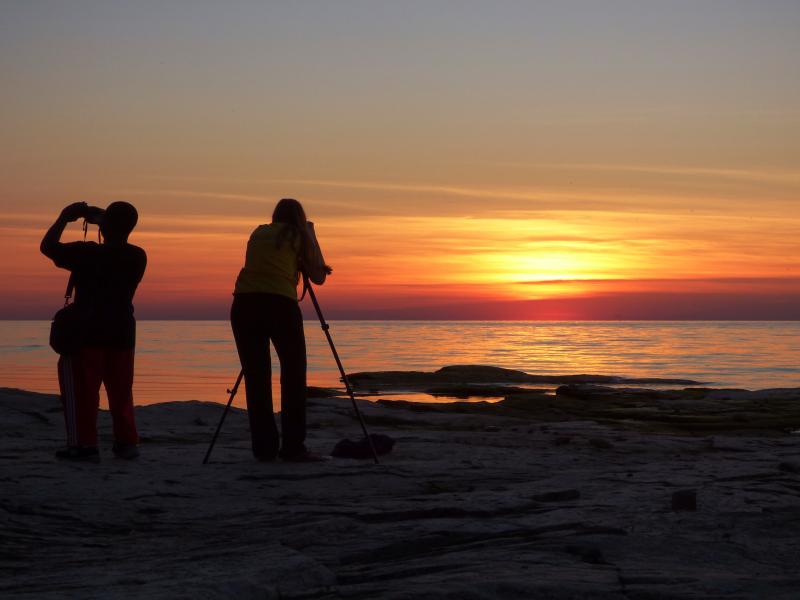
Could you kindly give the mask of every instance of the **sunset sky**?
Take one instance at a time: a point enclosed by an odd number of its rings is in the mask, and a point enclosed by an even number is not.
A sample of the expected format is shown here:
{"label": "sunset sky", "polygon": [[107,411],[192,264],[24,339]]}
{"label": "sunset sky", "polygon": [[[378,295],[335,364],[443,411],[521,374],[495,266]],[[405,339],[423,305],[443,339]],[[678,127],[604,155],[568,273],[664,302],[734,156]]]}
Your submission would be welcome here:
{"label": "sunset sky", "polygon": [[[331,318],[644,319],[800,319],[800,1],[434,1],[160,2],[3,0],[0,4],[0,214],[1,318],[48,318],[59,305],[66,279],[37,249],[41,236],[63,206],[78,199],[102,206],[127,199],[140,209],[140,225],[130,240],[148,252],[149,266],[135,303],[139,318],[225,318],[250,230],[267,221],[278,198],[295,197],[305,205],[334,274],[318,295]],[[65,237],[80,240],[80,226],[74,223]]]}

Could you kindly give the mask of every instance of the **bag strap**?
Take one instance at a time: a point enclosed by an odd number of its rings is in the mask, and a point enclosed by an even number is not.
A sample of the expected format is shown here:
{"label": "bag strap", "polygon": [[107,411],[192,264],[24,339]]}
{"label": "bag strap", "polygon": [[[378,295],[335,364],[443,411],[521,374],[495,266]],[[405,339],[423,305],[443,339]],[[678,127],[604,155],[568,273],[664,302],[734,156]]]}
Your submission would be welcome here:
{"label": "bag strap", "polygon": [[74,272],[71,272],[67,285],[64,297],[65,301],[64,306],[68,306],[70,302],[73,292],[75,285],[75,276]]}
{"label": "bag strap", "polygon": [[301,302],[304,298],[308,290],[309,286],[309,282],[308,277],[305,272],[301,272],[303,280],[303,287],[302,294],[298,302]]}
{"label": "bag strap", "polygon": [[[65,292],[64,298],[65,298],[64,306],[68,306],[72,297],[75,286],[75,273],[71,270],[70,275]],[[84,242],[86,241],[88,230],[88,222],[85,218],[82,226],[84,237]],[[102,242],[99,230],[98,228],[98,243]]]}

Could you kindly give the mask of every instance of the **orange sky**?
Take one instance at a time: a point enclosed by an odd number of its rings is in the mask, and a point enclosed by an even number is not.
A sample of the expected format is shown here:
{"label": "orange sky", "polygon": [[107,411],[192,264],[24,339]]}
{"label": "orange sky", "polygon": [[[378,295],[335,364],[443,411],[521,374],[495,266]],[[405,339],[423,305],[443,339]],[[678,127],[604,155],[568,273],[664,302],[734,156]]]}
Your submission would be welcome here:
{"label": "orange sky", "polygon": [[[628,6],[624,13],[610,15],[588,2],[536,8],[517,4],[471,5],[473,12],[413,2],[401,12],[390,3],[359,3],[251,6],[228,12],[205,4],[189,17],[174,7],[162,11],[111,2],[72,7],[6,4],[0,32],[0,74],[5,82],[0,124],[5,146],[0,161],[0,275],[7,284],[0,300],[1,318],[46,318],[57,308],[66,278],[38,253],[39,238],[64,204],[81,199],[102,206],[123,198],[140,209],[140,224],[131,241],[147,249],[150,263],[135,304],[142,318],[224,318],[249,231],[267,221],[276,200],[287,195],[303,201],[335,274],[319,295],[332,318],[500,318],[521,319],[664,318],[800,318],[800,273],[796,241],[800,236],[800,82],[798,71],[800,6],[777,1],[760,8],[737,5],[721,14],[694,2],[664,8]],[[66,237],[80,239],[75,224]]]}

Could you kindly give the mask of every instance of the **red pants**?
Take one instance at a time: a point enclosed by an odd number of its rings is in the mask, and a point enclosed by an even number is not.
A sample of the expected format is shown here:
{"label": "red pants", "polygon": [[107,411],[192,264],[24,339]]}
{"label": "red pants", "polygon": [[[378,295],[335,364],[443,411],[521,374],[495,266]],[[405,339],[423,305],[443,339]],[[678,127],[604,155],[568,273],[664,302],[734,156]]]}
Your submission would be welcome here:
{"label": "red pants", "polygon": [[67,445],[72,446],[97,446],[97,415],[99,407],[99,392],[101,383],[105,385],[112,419],[115,441],[125,444],[134,444],[139,442],[134,417],[132,389],[134,364],[134,350],[97,347],[81,349],[76,355],[60,357],[58,364],[59,382],[67,432]]}

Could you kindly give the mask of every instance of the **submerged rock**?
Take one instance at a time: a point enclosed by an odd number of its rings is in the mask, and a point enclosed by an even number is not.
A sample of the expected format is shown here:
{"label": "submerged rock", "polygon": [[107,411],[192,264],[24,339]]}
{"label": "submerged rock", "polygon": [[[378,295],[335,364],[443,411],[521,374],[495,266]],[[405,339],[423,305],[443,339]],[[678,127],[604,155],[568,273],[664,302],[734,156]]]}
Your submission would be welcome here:
{"label": "submerged rock", "polygon": [[315,398],[319,399],[346,396],[346,392],[343,390],[339,390],[332,388],[317,387],[313,386],[307,386],[307,396],[310,398]]}
{"label": "submerged rock", "polygon": [[451,385],[442,385],[424,389],[423,391],[428,394],[435,397],[444,397],[464,399],[474,397],[501,398],[512,395],[536,393],[546,393],[546,390],[539,390],[515,386],[494,385],[484,384],[455,384]]}
{"label": "submerged rock", "polygon": [[781,436],[800,426],[800,389],[771,389],[759,391],[692,388],[665,390],[572,384],[558,387],[555,395],[536,390],[511,394],[500,402],[457,402],[446,404],[399,401],[380,401],[387,407],[407,409],[420,412],[457,413],[519,417],[548,422],[571,420],[588,420],[621,428],[671,433],[712,434],[722,432],[770,432]]}
{"label": "submerged rock", "polygon": [[484,365],[455,365],[443,367],[434,372],[418,371],[394,371],[360,372],[347,375],[352,385],[360,389],[381,390],[416,391],[440,385],[455,384],[461,385],[476,384],[526,383],[549,384],[618,384],[641,385],[701,385],[697,381],[683,379],[637,378],[590,374],[564,375],[534,375],[522,371]]}

